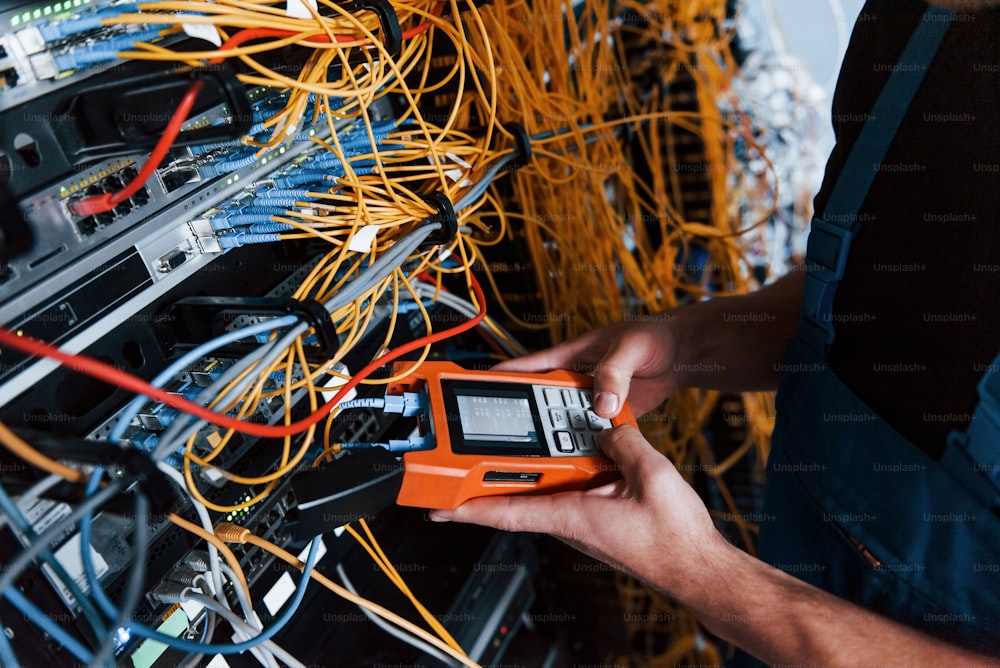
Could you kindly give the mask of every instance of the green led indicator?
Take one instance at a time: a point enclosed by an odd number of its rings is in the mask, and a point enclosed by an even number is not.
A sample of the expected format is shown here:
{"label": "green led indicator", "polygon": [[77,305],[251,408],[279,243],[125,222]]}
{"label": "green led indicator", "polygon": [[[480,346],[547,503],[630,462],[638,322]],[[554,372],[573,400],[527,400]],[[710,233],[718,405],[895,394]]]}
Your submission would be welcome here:
{"label": "green led indicator", "polygon": [[78,7],[82,5],[82,0],[73,0],[73,5],[74,7]]}
{"label": "green led indicator", "polygon": [[20,17],[15,15],[11,19],[11,27],[16,26],[20,24]]}
{"label": "green led indicator", "polygon": [[32,14],[32,18],[36,19],[40,18],[42,14],[42,10],[40,9],[35,9]]}

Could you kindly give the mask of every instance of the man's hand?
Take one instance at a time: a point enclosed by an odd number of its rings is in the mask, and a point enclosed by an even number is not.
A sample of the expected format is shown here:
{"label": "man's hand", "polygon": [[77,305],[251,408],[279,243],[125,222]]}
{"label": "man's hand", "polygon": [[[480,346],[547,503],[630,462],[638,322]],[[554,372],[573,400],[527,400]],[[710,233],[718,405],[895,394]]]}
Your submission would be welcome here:
{"label": "man's hand", "polygon": [[602,432],[599,439],[601,450],[621,469],[622,480],[583,492],[568,492],[546,496],[521,496],[472,499],[453,511],[431,511],[433,521],[453,520],[484,525],[510,531],[537,532],[551,534],[590,555],[678,596],[684,595],[713,560],[715,552],[726,549],[728,545],[717,531],[702,501],[667,459],[653,448],[634,427],[623,426]]}
{"label": "man's hand", "polygon": [[782,360],[789,340],[798,331],[804,273],[799,270],[751,294],[688,304],[669,313],[650,316],[644,320],[620,323],[599,329],[549,349],[497,365],[498,370],[521,372],[542,372],[557,369],[594,372],[595,413],[606,418],[615,417],[626,399],[637,417],[651,411],[679,388],[696,387],[738,392],[776,389]]}
{"label": "man's hand", "polygon": [[595,330],[552,348],[498,364],[497,370],[521,372],[538,372],[562,369],[593,372],[594,378],[595,412],[602,417],[611,418],[618,414],[626,398],[636,416],[645,414],[660,404],[678,387],[678,377],[673,368],[677,345],[677,337],[670,320],[667,316],[656,320],[617,324]]}

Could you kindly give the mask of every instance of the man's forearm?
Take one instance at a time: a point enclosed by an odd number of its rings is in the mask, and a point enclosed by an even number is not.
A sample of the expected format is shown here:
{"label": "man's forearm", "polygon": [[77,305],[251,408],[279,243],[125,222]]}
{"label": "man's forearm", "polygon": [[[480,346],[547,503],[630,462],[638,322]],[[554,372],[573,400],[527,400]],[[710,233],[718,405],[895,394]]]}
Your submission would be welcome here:
{"label": "man's forearm", "polygon": [[780,372],[780,363],[784,356],[789,341],[798,331],[805,271],[794,271],[772,284],[751,294],[696,303],[682,307],[673,312],[672,324],[678,338],[678,356],[674,366],[683,387],[697,387],[733,391],[772,390],[776,388]]}
{"label": "man's forearm", "polygon": [[801,581],[729,545],[723,545],[701,574],[696,575],[691,587],[679,597],[712,633],[739,646],[769,664],[797,664],[808,658],[809,665],[830,666],[865,666],[884,665],[933,666],[999,666],[1000,660],[977,654],[949,644],[861,608]]}

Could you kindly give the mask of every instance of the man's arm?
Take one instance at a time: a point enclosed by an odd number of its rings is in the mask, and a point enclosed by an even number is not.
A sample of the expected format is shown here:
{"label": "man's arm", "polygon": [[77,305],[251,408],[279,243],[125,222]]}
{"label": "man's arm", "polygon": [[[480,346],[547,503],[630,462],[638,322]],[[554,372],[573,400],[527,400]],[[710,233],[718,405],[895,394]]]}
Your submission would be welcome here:
{"label": "man's arm", "polygon": [[538,372],[559,369],[594,372],[595,412],[604,417],[615,417],[627,398],[637,416],[649,412],[676,390],[687,386],[733,391],[776,389],[782,359],[789,341],[797,332],[801,307],[804,271],[797,271],[751,294],[693,303],[664,314],[654,314],[643,320],[616,324],[593,331],[549,349],[502,363],[496,368],[507,371]]}
{"label": "man's arm", "polygon": [[669,462],[629,426],[601,433],[601,449],[620,469],[624,479],[592,490],[533,497],[496,497],[470,500],[453,511],[431,511],[432,520],[470,522],[512,531],[542,532],[554,535],[578,549],[635,576],[687,606],[711,631],[769,663],[843,666],[905,665],[910,666],[1000,666],[1000,660],[969,652],[862,609],[803,582],[748,555],[728,543],[716,529],[702,501]]}
{"label": "man's arm", "polygon": [[711,569],[702,575],[703,594],[682,600],[711,632],[744,649],[768,664],[796,664],[806,662],[811,665],[832,666],[1000,666],[1000,659],[977,654],[939,640],[843,600],[764,563],[727,543],[715,552]]}
{"label": "man's arm", "polygon": [[780,366],[790,339],[798,334],[805,270],[796,270],[763,288],[747,295],[715,299],[685,306],[674,311],[671,323],[678,340],[676,365],[679,386],[734,391],[776,390],[780,374]]}

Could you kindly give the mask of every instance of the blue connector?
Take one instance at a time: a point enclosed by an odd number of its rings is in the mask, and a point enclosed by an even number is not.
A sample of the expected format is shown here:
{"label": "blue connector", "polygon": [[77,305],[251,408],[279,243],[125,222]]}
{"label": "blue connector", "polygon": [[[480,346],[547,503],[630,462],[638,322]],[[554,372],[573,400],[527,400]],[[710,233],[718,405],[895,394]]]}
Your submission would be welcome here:
{"label": "blue connector", "polygon": [[214,230],[219,231],[240,227],[268,223],[272,222],[270,214],[250,213],[231,213],[229,214],[218,214],[210,218],[210,224]]}
{"label": "blue connector", "polygon": [[161,28],[153,28],[135,32],[122,34],[105,41],[76,48],[69,52],[55,57],[56,64],[60,72],[84,68],[117,59],[117,55],[120,51],[132,49],[137,42],[147,42],[159,38]]}
{"label": "blue connector", "polygon": [[123,4],[84,14],[78,18],[48,23],[38,27],[40,33],[47,43],[56,41],[73,35],[103,27],[102,20],[106,18],[116,17],[124,13],[138,13],[138,4]]}
{"label": "blue connector", "polygon": [[282,176],[277,176],[272,179],[276,186],[283,188],[291,188],[308,184],[321,183],[327,175],[325,171],[310,170],[298,170]]}
{"label": "blue connector", "polygon": [[394,453],[401,453],[434,449],[435,445],[434,439],[432,435],[424,436],[412,436],[407,439],[390,439],[388,443],[388,451]]}
{"label": "blue connector", "polygon": [[280,234],[254,234],[236,233],[219,236],[218,239],[220,245],[223,250],[239,247],[250,244],[268,243],[280,241],[281,239]]}
{"label": "blue connector", "polygon": [[129,439],[132,446],[142,451],[147,452],[152,451],[158,443],[158,436],[156,433],[144,431],[134,435]]}
{"label": "blue connector", "polygon": [[383,410],[387,413],[399,413],[406,417],[425,413],[426,405],[425,399],[422,393],[414,392],[405,392],[401,395],[386,395]]}

